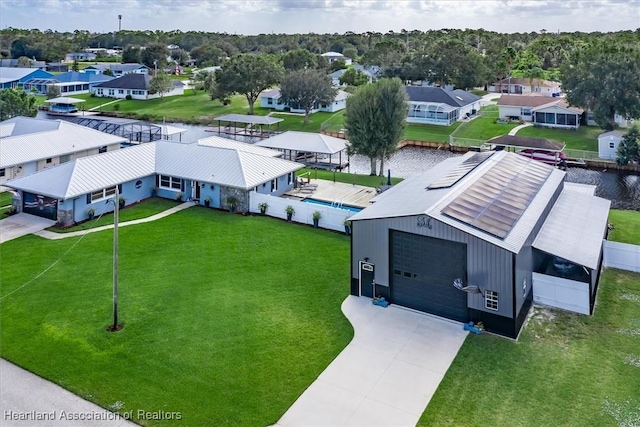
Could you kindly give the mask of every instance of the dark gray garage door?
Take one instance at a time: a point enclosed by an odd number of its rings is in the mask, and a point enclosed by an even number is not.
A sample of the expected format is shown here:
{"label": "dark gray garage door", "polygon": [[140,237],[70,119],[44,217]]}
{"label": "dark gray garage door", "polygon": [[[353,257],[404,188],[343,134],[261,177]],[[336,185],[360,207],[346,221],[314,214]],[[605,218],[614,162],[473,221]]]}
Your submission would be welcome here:
{"label": "dark gray garage door", "polygon": [[454,242],[397,231],[391,231],[391,302],[400,305],[459,321],[467,321],[467,302],[466,293],[460,291],[453,287],[453,281],[457,278],[464,278],[466,269],[466,244]]}

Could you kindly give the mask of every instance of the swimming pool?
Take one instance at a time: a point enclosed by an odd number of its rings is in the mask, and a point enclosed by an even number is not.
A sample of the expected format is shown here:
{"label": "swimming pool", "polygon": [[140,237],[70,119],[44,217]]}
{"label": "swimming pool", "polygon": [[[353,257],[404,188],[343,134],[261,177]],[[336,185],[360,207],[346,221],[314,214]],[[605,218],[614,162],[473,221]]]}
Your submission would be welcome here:
{"label": "swimming pool", "polygon": [[356,207],[347,205],[336,206],[334,202],[333,206],[332,207],[332,203],[314,199],[309,198],[305,198],[301,202],[324,206],[337,208],[349,211],[356,213],[356,212],[360,212],[363,208]]}

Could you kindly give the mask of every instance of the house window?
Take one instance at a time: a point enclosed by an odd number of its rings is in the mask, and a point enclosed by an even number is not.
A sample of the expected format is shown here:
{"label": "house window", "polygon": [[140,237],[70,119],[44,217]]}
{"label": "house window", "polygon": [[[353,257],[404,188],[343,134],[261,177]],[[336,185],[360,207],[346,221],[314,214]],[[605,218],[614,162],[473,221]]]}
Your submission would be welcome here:
{"label": "house window", "polygon": [[124,94],[124,90],[120,89],[118,91],[119,94]]}
{"label": "house window", "polygon": [[614,147],[615,149],[615,144],[614,142],[610,142],[609,144],[609,148],[613,149]]}
{"label": "house window", "polygon": [[103,95],[103,90],[102,88],[98,88],[96,91],[97,95]]}
{"label": "house window", "polygon": [[108,95],[110,96],[114,96],[115,94],[115,90],[113,89],[108,89]]}
{"label": "house window", "polygon": [[273,99],[271,98],[267,98],[267,103],[268,105],[272,105],[273,103]]}
{"label": "house window", "polygon": [[52,158],[47,158],[45,162],[47,163],[45,164],[49,164],[52,163]]}
{"label": "house window", "polygon": [[109,197],[114,195],[116,191],[116,187],[114,186],[115,187],[110,187],[99,190],[92,192],[90,197],[92,202],[98,201]]}
{"label": "house window", "polygon": [[277,178],[271,181],[271,185],[272,191],[273,192],[277,191],[278,187],[278,182]]}
{"label": "house window", "polygon": [[98,153],[106,153],[107,151],[107,146],[101,146],[100,148],[99,146]]}
{"label": "house window", "polygon": [[487,290],[486,292],[485,290],[485,308],[491,310],[498,311],[498,293],[494,291]]}
{"label": "house window", "polygon": [[0,169],[0,178],[3,177],[5,177],[6,173],[6,170],[3,168],[4,169]]}
{"label": "house window", "polygon": [[61,155],[60,158],[60,164],[65,163],[70,161],[70,155],[68,154],[66,155]]}
{"label": "house window", "polygon": [[531,116],[532,112],[531,113],[531,108],[521,108],[520,115],[523,116]]}
{"label": "house window", "polygon": [[294,173],[292,172],[288,174],[288,184],[291,185],[293,183],[294,179]]}
{"label": "house window", "polygon": [[181,189],[182,184],[182,180],[179,178],[174,177],[170,176],[160,175],[159,182],[159,187],[161,188],[180,191]]}

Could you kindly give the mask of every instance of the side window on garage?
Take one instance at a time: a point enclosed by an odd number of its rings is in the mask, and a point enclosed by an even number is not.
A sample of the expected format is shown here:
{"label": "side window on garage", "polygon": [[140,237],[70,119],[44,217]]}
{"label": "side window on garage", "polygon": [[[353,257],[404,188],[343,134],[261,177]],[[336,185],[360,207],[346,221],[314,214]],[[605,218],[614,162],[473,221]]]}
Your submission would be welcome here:
{"label": "side window on garage", "polygon": [[494,291],[487,290],[486,292],[485,290],[485,308],[488,309],[497,311],[498,309],[498,293]]}

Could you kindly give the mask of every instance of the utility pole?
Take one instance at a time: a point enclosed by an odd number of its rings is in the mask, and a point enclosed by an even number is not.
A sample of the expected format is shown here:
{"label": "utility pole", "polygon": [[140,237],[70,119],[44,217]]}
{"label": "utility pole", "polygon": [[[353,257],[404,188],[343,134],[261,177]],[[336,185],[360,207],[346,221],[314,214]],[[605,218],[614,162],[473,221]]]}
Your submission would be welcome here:
{"label": "utility pole", "polygon": [[122,328],[118,325],[118,231],[119,209],[119,188],[117,184],[115,187],[114,204],[114,224],[113,247],[113,325],[108,328],[109,331],[116,332]]}
{"label": "utility pole", "polygon": [[118,30],[120,33],[121,29],[121,25],[122,15],[119,14],[118,16],[119,24]]}

